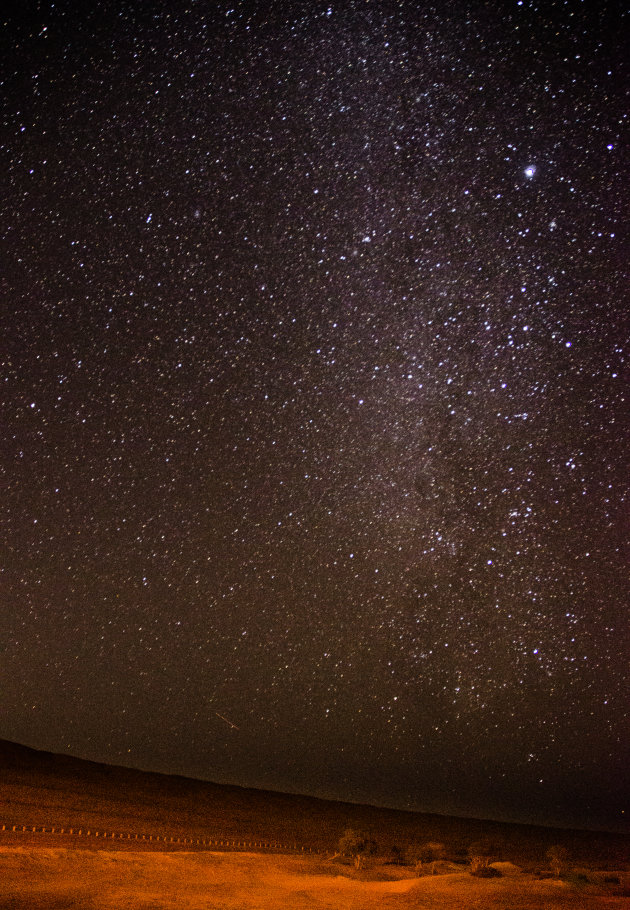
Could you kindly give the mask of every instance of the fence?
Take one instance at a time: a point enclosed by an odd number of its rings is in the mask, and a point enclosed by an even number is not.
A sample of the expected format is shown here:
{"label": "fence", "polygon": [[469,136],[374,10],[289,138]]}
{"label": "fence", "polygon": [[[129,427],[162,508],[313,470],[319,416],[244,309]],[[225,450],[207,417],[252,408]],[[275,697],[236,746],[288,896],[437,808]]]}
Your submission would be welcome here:
{"label": "fence", "polygon": [[232,840],[228,838],[212,839],[181,837],[167,835],[120,833],[97,830],[92,827],[74,827],[18,825],[2,824],[0,832],[23,834],[34,834],[63,835],[77,837],[101,838],[103,840],[112,840],[150,844],[190,846],[237,850],[253,849],[306,854],[315,854],[319,852],[309,847],[295,844],[285,844],[277,842]]}

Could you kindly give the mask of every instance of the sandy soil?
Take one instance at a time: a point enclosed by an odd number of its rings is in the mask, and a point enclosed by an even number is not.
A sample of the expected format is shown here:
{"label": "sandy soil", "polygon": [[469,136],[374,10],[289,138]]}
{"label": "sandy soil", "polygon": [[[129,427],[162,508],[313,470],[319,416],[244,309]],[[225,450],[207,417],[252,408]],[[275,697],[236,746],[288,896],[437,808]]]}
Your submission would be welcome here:
{"label": "sandy soil", "polygon": [[426,910],[507,910],[534,910],[538,908],[598,908],[615,910],[628,907],[628,900],[601,886],[576,887],[552,880],[536,880],[506,863],[502,879],[477,880],[463,870],[446,875],[411,878],[408,870],[383,865],[361,874],[361,881],[351,871],[320,859],[258,854],[128,852],[6,847],[0,849],[0,910],[147,910],[311,910],[351,910],[419,908]]}

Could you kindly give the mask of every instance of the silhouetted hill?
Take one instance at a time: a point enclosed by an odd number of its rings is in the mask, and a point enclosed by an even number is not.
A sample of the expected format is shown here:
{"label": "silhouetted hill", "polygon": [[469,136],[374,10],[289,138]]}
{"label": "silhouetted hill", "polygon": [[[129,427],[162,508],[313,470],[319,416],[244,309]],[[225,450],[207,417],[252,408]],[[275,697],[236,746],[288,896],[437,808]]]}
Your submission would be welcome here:
{"label": "silhouetted hill", "polygon": [[495,842],[506,860],[540,862],[550,844],[565,844],[573,857],[605,862],[625,861],[630,854],[628,838],[618,834],[567,830],[401,811],[238,787],[108,765],[41,751],[0,739],[0,825],[94,826],[118,832],[189,837],[278,841],[284,843],[295,843],[323,851],[332,851],[345,828],[355,828],[372,836],[382,850],[432,840],[444,842],[452,856],[464,856],[470,843],[484,836]]}

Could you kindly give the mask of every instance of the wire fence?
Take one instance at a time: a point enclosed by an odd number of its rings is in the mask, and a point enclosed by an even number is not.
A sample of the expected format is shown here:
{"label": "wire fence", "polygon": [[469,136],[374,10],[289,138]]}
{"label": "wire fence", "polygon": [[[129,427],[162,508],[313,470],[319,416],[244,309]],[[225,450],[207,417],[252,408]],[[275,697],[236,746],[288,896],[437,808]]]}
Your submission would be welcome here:
{"label": "wire fence", "polygon": [[304,854],[316,854],[320,852],[308,846],[260,840],[247,841],[228,838],[216,839],[183,836],[112,832],[101,828],[82,826],[83,827],[20,825],[2,824],[0,832],[24,835],[40,834],[59,836],[100,839],[100,841],[116,841],[127,844],[166,846],[184,846],[230,850],[247,850],[270,851]]}

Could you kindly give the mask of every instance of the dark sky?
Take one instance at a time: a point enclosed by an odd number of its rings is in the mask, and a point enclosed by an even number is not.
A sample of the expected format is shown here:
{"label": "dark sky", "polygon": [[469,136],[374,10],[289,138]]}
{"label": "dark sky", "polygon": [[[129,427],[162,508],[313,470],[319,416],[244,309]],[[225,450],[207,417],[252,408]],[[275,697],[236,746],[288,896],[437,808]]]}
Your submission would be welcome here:
{"label": "dark sky", "polygon": [[93,2],[29,3],[1,25],[2,281],[2,601],[0,613],[0,736],[52,751],[220,781],[445,813],[623,828],[628,796],[627,446],[628,210],[627,101],[622,3],[423,2]]}

